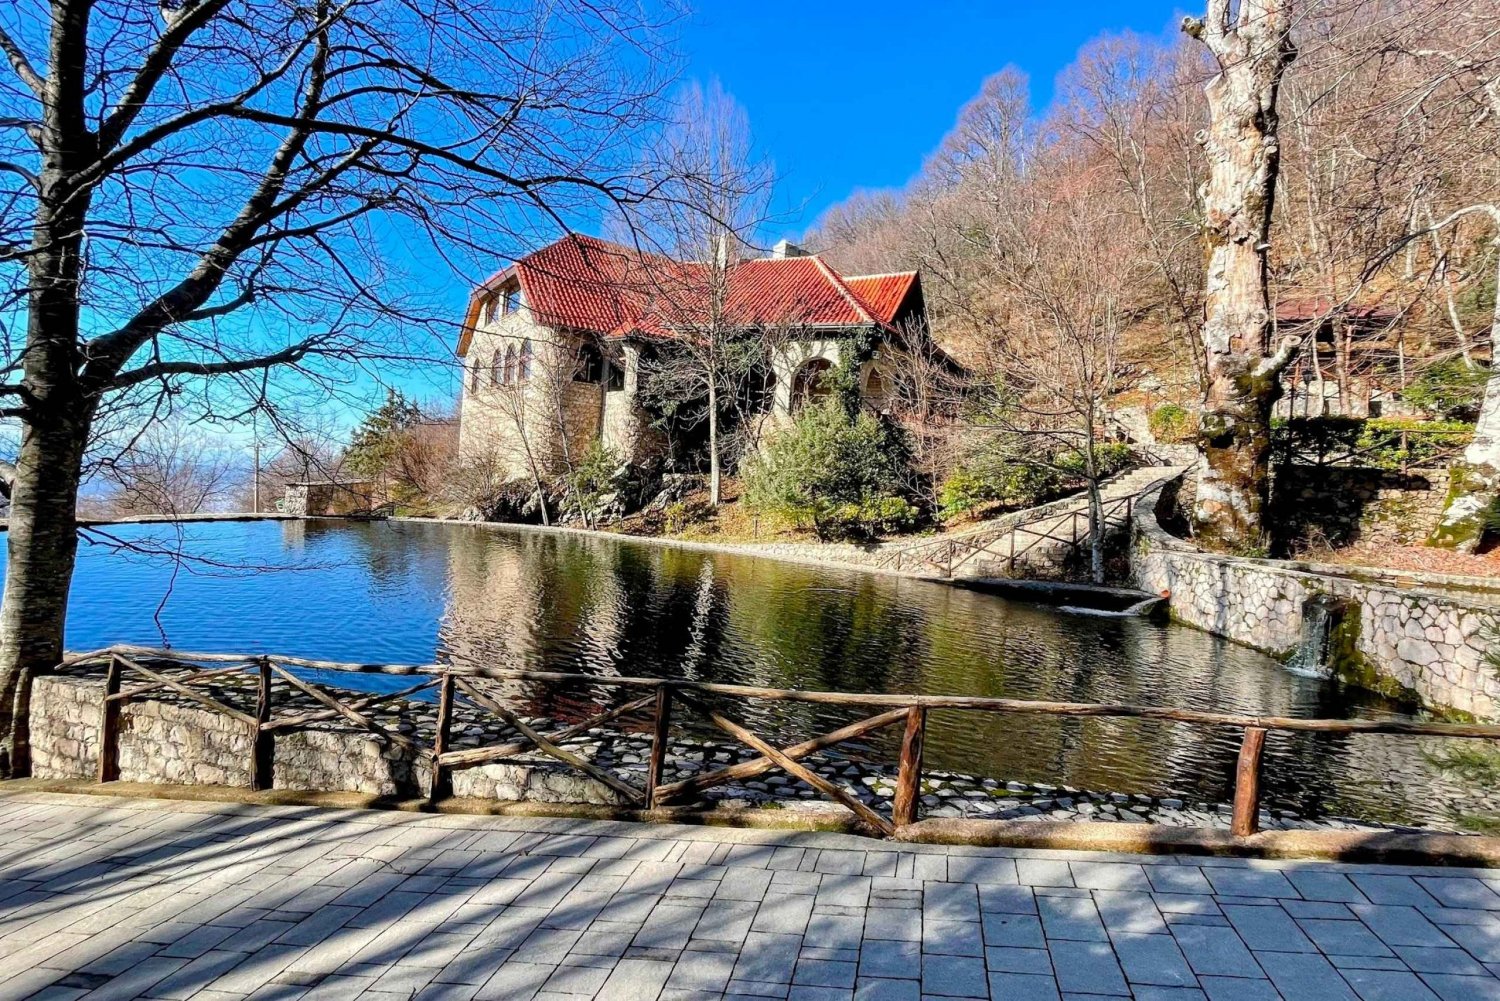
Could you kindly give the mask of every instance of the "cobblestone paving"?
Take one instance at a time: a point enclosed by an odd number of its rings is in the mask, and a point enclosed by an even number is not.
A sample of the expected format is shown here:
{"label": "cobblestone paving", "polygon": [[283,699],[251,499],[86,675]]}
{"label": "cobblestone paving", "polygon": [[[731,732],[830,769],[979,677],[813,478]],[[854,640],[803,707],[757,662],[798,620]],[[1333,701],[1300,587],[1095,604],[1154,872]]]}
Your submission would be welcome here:
{"label": "cobblestone paving", "polygon": [[0,796],[0,999],[434,999],[763,999],[893,1001],[960,998],[1179,1001],[1474,1001],[1500,997],[1500,872],[899,846],[845,836],[533,819],[443,816],[13,794]]}

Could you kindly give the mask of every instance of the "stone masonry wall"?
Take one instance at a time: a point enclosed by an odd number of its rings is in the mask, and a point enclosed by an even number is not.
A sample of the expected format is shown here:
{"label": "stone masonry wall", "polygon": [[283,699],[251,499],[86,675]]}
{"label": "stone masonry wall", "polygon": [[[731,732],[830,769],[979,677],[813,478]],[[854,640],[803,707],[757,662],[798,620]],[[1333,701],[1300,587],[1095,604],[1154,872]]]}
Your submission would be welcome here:
{"label": "stone masonry wall", "polygon": [[[120,780],[162,784],[206,784],[244,787],[249,784],[250,737],[244,725],[229,717],[209,710],[148,699],[129,702],[121,710],[119,758]],[[354,792],[382,796],[426,795],[431,777],[410,752],[397,746],[387,747],[363,732],[311,729],[279,733],[276,737],[273,788]],[[44,779],[89,778],[97,775],[103,684],[100,678],[57,675],[38,678],[34,683],[30,714],[33,776]],[[585,776],[545,764],[503,763],[455,771],[452,777],[454,795],[531,802],[612,804],[619,801],[615,792]]]}
{"label": "stone masonry wall", "polygon": [[1335,631],[1329,655],[1331,669],[1345,680],[1379,690],[1413,693],[1428,705],[1458,710],[1482,718],[1500,718],[1500,666],[1486,658],[1491,649],[1500,649],[1500,594],[1436,589],[1376,575],[1355,576],[1343,569],[1289,561],[1241,558],[1205,553],[1166,532],[1159,523],[1160,491],[1136,507],[1130,569],[1135,586],[1150,592],[1170,591],[1169,607],[1173,618],[1286,660],[1296,651],[1302,639],[1304,606],[1313,596],[1328,595],[1348,603],[1344,622]]}
{"label": "stone masonry wall", "polygon": [[[943,771],[923,771],[921,801],[923,817],[1045,821],[1086,820],[1226,829],[1231,814],[1228,805],[1186,800],[1177,795],[1153,796],[1025,783]],[[249,735],[243,725],[223,715],[179,702],[145,699],[122,706],[121,780],[163,784],[248,786]],[[409,797],[427,793],[428,773],[407,750],[384,748],[361,730],[313,729],[278,734],[273,787],[309,791],[350,791],[380,796]],[[97,772],[102,680],[99,676],[52,675],[36,679],[31,709],[34,776],[44,779],[92,779]],[[549,759],[493,764],[452,772],[454,795],[494,801],[618,805],[614,791]],[[847,745],[848,755],[834,749],[804,757],[803,763],[874,809],[884,810],[895,795],[896,769],[893,759],[872,760],[869,746]],[[709,789],[705,805],[774,807],[787,811],[826,811],[827,804],[811,786],[774,773]],[[640,788],[650,751],[651,734],[645,730],[602,738],[598,734],[565,740],[566,747]],[[758,756],[747,746],[683,734],[669,741],[663,778],[669,782]],[[381,723],[407,733],[422,746],[430,746],[435,704],[407,702],[385,710]],[[1285,809],[1263,810],[1259,821],[1264,829],[1377,829],[1390,826],[1334,817],[1303,817]],[[455,705],[454,741],[467,744],[502,742],[494,724]],[[556,723],[533,718],[531,724],[549,728]],[[1484,802],[1487,811],[1500,810],[1500,805]]]}
{"label": "stone masonry wall", "polygon": [[1369,550],[1422,543],[1442,512],[1448,487],[1448,472],[1440,469],[1422,469],[1403,472],[1361,468],[1293,466],[1278,471],[1271,505],[1272,519],[1283,542],[1294,546],[1323,544]]}

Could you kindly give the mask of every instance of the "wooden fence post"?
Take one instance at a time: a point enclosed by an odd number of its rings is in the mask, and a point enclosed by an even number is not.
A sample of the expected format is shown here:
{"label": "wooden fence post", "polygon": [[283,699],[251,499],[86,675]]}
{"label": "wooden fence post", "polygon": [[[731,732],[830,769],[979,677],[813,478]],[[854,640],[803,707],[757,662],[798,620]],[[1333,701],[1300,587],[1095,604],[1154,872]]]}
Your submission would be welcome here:
{"label": "wooden fence post", "polygon": [[442,762],[442,758],[449,750],[454,692],[453,674],[446,672],[441,675],[439,686],[438,713],[434,738],[431,768],[431,778],[428,800],[433,803],[452,794],[451,768]]}
{"label": "wooden fence post", "polygon": [[646,780],[646,805],[648,809],[656,807],[657,789],[661,783],[669,734],[671,711],[671,691],[669,686],[664,684],[657,687],[652,745],[650,750]]}
{"label": "wooden fence post", "polygon": [[274,779],[274,733],[266,727],[272,716],[272,670],[269,658],[258,658],[257,702],[254,722],[251,727],[250,789],[260,791],[272,788]]}
{"label": "wooden fence post", "polygon": [[107,669],[99,737],[98,766],[98,781],[102,783],[117,781],[119,777],[118,750],[121,701],[117,697],[120,691],[123,666],[119,657],[111,655]]}
{"label": "wooden fence post", "polygon": [[1260,775],[1262,754],[1267,730],[1259,727],[1249,727],[1245,729],[1237,763],[1231,832],[1235,837],[1246,837],[1257,833],[1260,801]]}
{"label": "wooden fence post", "polygon": [[893,806],[893,823],[898,828],[914,823],[918,818],[926,711],[923,706],[913,706],[907,710],[906,724],[901,748],[896,789]]}

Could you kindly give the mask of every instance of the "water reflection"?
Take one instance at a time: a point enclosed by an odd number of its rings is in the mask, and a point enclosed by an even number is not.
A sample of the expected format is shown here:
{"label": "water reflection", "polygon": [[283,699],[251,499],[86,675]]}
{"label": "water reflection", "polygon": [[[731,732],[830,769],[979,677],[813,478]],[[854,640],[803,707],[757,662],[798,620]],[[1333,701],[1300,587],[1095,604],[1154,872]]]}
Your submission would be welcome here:
{"label": "water reflection", "polygon": [[[315,522],[189,524],[183,540],[186,552],[253,570],[234,574],[200,567],[179,575],[161,612],[162,630],[180,648],[272,651],[343,660],[454,661],[594,674],[666,676],[782,687],[1133,703],[1297,716],[1395,716],[1394,707],[1285,670],[1265,657],[1185,628],[1081,616],[935,584],[683,549],[476,526]],[[931,766],[1031,781],[1218,800],[1228,797],[1239,733],[1138,721],[941,712],[931,716],[927,755]],[[1268,805],[1386,820],[1451,821],[1452,812],[1484,809],[1483,793],[1434,772],[1417,740],[1282,733],[1268,740],[1265,776]],[[168,591],[169,564],[93,547],[83,552],[74,585],[68,644],[74,648],[160,640],[151,616]],[[758,703],[733,710],[755,729],[787,742],[830,729],[859,715],[834,708],[791,703]],[[519,688],[538,712],[573,718],[588,711],[591,693]],[[872,753],[894,756],[897,732],[876,739]],[[161,535],[161,527],[138,526],[120,534]]]}

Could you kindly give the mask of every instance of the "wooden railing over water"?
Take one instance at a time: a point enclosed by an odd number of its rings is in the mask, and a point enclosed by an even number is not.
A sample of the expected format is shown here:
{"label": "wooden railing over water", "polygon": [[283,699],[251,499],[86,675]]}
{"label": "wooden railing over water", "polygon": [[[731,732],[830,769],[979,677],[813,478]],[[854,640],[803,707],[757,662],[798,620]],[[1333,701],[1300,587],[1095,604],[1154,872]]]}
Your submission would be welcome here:
{"label": "wooden railing over water", "polygon": [[[1500,739],[1500,725],[1269,717],[1169,708],[940,695],[824,692],[654,678],[620,677],[455,665],[350,664],[281,656],[192,653],[131,646],[117,646],[68,658],[63,667],[100,663],[107,664],[98,776],[100,783],[118,780],[120,708],[128,700],[164,689],[244,724],[251,736],[250,787],[259,790],[271,788],[275,733],[340,718],[410,752],[430,770],[432,800],[450,795],[452,772],[528,753],[544,754],[614,790],[630,806],[647,809],[664,806],[715,787],[780,770],[850,810],[864,826],[887,837],[919,819],[923,749],[927,716],[932,710],[1148,720],[1207,728],[1233,728],[1243,733],[1236,766],[1231,834],[1248,837],[1258,830],[1262,759],[1266,736],[1271,731]],[[898,724],[903,727],[894,797],[889,818],[800,763],[811,754]],[[640,696],[557,731],[544,735],[474,684],[475,679],[602,687]],[[793,745],[779,748],[707,703],[709,698],[742,702],[752,700],[797,702],[881,711],[876,714]],[[663,783],[669,737],[684,708],[758,753],[758,757],[673,782]],[[652,736],[644,787],[639,787],[559,745],[631,715],[650,720]],[[378,724],[365,709],[436,689],[438,723],[430,747]],[[458,694],[507,723],[522,739],[485,747],[450,749],[453,709]],[[355,695],[298,678],[289,668],[422,677],[419,683],[387,693]],[[201,691],[204,683],[248,672],[258,677],[254,712],[237,709]],[[323,708],[275,716],[275,679],[310,698]],[[157,669],[162,661],[189,674],[173,679]],[[145,680],[126,686],[127,674]]]}

